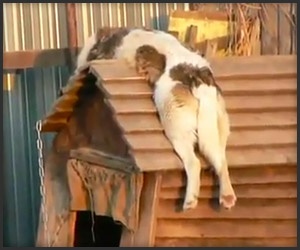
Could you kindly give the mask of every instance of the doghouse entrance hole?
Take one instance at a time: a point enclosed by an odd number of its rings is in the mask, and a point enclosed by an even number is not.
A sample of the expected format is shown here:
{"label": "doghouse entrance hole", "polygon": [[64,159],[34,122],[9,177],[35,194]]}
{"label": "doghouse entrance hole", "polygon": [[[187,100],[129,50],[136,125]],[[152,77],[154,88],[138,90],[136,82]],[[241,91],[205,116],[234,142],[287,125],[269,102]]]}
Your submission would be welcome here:
{"label": "doghouse entrance hole", "polygon": [[[77,213],[77,217],[75,227],[74,247],[119,247],[121,237],[122,229],[122,225],[115,222],[111,217],[103,216],[98,216],[94,215],[89,211],[81,211]],[[92,215],[94,218],[94,229],[92,232],[92,221],[93,223]],[[93,240],[93,231],[94,235],[95,243]]]}

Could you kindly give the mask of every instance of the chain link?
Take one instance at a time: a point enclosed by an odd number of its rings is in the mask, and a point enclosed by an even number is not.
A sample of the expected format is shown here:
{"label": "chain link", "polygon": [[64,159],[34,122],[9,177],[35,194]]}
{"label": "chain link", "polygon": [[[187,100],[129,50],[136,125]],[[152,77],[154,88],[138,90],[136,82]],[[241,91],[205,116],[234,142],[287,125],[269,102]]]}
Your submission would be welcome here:
{"label": "chain link", "polygon": [[46,207],[46,193],[44,180],[45,174],[44,166],[43,151],[43,142],[41,137],[42,121],[40,120],[36,122],[37,139],[36,143],[38,151],[38,163],[39,167],[40,187],[40,192],[42,201],[41,202],[41,209],[43,222],[44,228],[44,233],[47,244],[47,247],[50,247],[50,239],[48,229],[48,215]]}

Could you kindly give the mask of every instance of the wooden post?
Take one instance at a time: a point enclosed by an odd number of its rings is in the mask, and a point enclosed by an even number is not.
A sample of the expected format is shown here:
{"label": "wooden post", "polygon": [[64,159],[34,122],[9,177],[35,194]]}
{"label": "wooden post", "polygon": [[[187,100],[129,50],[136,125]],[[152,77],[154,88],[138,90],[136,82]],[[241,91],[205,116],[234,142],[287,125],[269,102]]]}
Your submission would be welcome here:
{"label": "wooden post", "polygon": [[262,18],[261,16],[262,21],[261,42],[261,53],[264,55],[277,55],[278,53],[278,4],[269,3],[265,3],[265,8],[266,12],[262,12]]}
{"label": "wooden post", "polygon": [[161,186],[162,177],[161,173],[144,173],[144,185],[140,201],[140,212],[139,225],[137,230],[135,233],[131,233],[126,229],[123,230],[120,246],[122,247],[127,246],[125,247],[133,246],[152,247],[154,246],[156,226],[156,219],[158,203],[158,198]]}
{"label": "wooden post", "polygon": [[56,214],[53,202],[54,202],[54,194],[52,190],[52,182],[50,179],[49,172],[45,170],[45,183],[46,195],[45,193],[46,199],[46,205],[45,203],[48,220],[47,226],[45,229],[44,223],[42,217],[42,211],[40,211],[40,216],[39,220],[38,231],[35,245],[38,247],[48,247],[47,243],[48,244],[46,236],[48,235],[50,242],[51,247],[73,247],[76,218],[76,212],[66,212],[62,217]]}
{"label": "wooden post", "polygon": [[76,59],[77,53],[78,42],[77,37],[77,28],[76,9],[76,4],[74,3],[67,3],[67,15],[68,35],[68,44],[71,52],[70,53],[70,61],[69,61],[71,70],[72,69],[75,68]]}

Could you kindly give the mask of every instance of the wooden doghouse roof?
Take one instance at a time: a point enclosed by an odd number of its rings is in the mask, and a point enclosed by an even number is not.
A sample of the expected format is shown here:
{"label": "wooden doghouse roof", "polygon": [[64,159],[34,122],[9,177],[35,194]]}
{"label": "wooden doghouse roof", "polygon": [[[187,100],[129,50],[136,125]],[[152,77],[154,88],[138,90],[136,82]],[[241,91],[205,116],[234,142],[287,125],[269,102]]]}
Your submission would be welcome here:
{"label": "wooden doghouse roof", "polygon": [[[231,121],[232,133],[229,140],[227,154],[230,168],[267,164],[288,164],[292,165],[296,163],[296,108],[297,104],[296,97],[296,56],[260,56],[258,57],[233,57],[213,59],[212,64],[216,78],[224,93]],[[98,80],[97,84],[105,92],[108,105],[112,108],[116,121],[122,129],[125,139],[131,147],[137,166],[143,171],[168,170],[182,168],[181,162],[173,151],[171,145],[164,135],[161,125],[156,114],[156,110],[151,97],[151,91],[144,79],[140,76],[123,61],[117,60],[98,60],[90,63],[87,68]],[[57,131],[63,127],[71,113],[77,100],[77,92],[83,83],[80,79],[84,77],[87,71],[83,69],[81,74],[73,78],[64,90],[64,94],[55,103],[53,109],[46,117],[43,124],[43,131]]]}

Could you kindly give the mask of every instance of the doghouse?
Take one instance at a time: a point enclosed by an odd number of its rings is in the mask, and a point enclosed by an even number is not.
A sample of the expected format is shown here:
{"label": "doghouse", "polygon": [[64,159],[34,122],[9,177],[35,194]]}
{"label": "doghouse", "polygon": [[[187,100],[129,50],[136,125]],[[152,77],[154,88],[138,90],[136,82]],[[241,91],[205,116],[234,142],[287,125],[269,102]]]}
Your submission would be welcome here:
{"label": "doghouse", "polygon": [[[112,217],[121,227],[120,246],[296,246],[297,238],[297,156],[296,148],[297,110],[296,56],[260,56],[258,57],[239,57],[217,58],[212,60],[212,66],[216,79],[223,90],[230,117],[232,130],[229,141],[227,151],[230,175],[238,198],[236,206],[230,210],[220,209],[215,199],[218,195],[217,184],[211,171],[203,171],[201,177],[202,181],[198,207],[187,211],[181,211],[185,182],[185,174],[180,161],[163,133],[151,96],[151,91],[145,80],[140,76],[123,61],[113,60],[98,60],[90,62],[77,76],[72,76],[61,95],[54,104],[53,110],[43,120],[42,132],[56,132],[52,152],[59,158],[47,157],[45,173],[47,222],[46,228],[41,217],[38,231],[37,246],[44,246],[48,244],[45,235],[50,236],[50,246],[75,246],[79,211],[92,211],[99,215]],[[65,174],[65,184],[69,189],[70,196],[69,209],[63,216],[58,215],[55,209],[55,197],[62,195],[52,188],[54,181],[51,165],[58,165]],[[64,175],[58,171],[57,176]]]}

